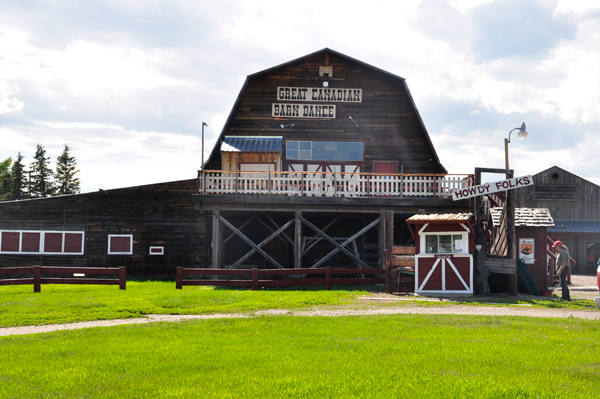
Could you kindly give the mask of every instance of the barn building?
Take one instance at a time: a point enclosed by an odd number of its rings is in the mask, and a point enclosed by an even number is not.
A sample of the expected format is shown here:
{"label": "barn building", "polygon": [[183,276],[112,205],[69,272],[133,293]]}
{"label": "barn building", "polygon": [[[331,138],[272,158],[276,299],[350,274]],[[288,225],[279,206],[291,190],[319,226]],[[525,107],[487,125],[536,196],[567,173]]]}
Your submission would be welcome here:
{"label": "barn building", "polygon": [[0,266],[45,265],[127,266],[129,276],[174,275],[176,266],[226,268],[297,268],[340,266],[367,269],[384,263],[384,249],[391,255],[393,246],[410,246],[415,244],[405,220],[416,214],[469,213],[469,200],[452,201],[450,191],[473,184],[471,175],[450,175],[441,164],[404,79],[328,48],[248,76],[212,152],[195,179],[58,197],[0,203]]}
{"label": "barn building", "polygon": [[548,208],[554,221],[554,226],[548,227],[548,235],[553,241],[559,240],[568,246],[570,254],[573,260],[571,273],[576,274],[595,274],[600,253],[600,186],[588,181],[557,166],[548,169],[533,175],[534,185],[515,191],[515,202],[518,207],[533,208]]}

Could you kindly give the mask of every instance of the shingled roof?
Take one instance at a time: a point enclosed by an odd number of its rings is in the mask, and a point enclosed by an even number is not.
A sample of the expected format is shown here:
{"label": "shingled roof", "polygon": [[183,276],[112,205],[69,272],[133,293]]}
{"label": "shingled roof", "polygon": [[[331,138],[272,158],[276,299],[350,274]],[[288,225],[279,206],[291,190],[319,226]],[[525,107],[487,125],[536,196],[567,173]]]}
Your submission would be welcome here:
{"label": "shingled roof", "polygon": [[[554,221],[547,208],[515,208],[515,227],[554,227]],[[493,225],[497,226],[499,225],[502,212],[502,207],[490,208]]]}
{"label": "shingled roof", "polygon": [[414,215],[407,219],[407,222],[467,222],[474,215],[471,213],[459,213],[455,214],[418,214]]}

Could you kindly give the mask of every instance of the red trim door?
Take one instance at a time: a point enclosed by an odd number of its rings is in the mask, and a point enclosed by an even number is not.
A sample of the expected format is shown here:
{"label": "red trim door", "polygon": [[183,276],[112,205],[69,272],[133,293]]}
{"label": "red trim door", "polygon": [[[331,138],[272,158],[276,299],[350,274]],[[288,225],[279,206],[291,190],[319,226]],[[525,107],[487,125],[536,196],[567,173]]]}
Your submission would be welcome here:
{"label": "red trim door", "polygon": [[453,254],[443,255],[421,254],[415,256],[415,293],[422,294],[458,294],[473,295],[473,256],[470,254]]}

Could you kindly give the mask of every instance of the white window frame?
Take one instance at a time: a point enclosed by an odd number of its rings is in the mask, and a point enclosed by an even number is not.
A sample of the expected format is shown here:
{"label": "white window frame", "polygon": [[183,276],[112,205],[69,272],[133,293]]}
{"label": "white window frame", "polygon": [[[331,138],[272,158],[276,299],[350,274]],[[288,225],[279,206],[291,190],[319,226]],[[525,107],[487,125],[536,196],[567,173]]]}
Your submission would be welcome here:
{"label": "white window frame", "polygon": [[[133,235],[131,234],[109,234],[108,237],[108,255],[132,255],[133,253]],[[129,252],[111,252],[111,238],[114,237],[129,237],[130,239],[130,247]]]}
{"label": "white window frame", "polygon": [[[164,246],[150,246],[149,249],[149,255],[155,255],[153,256],[160,255],[164,255]],[[152,252],[153,249],[158,249],[161,251],[159,252]]]}
{"label": "white window frame", "polygon": [[[456,255],[469,254],[469,232],[465,231],[445,231],[443,232],[424,232],[420,234],[420,254],[425,255]],[[442,235],[461,235],[463,244],[461,252],[441,253],[428,253],[426,246],[426,236],[440,236]]]}
{"label": "white window frame", "polygon": [[[59,256],[70,255],[84,255],[85,249],[85,231],[64,231],[42,230],[0,230],[0,254],[25,255],[55,255]],[[61,252],[46,252],[43,250],[45,246],[45,233],[62,234],[62,245]],[[19,233],[19,251],[1,251],[2,241],[2,232],[11,233]],[[40,233],[40,239],[38,251],[34,252],[22,252],[23,240],[23,233]],[[65,252],[65,234],[80,234],[82,239],[81,244],[81,252]]]}

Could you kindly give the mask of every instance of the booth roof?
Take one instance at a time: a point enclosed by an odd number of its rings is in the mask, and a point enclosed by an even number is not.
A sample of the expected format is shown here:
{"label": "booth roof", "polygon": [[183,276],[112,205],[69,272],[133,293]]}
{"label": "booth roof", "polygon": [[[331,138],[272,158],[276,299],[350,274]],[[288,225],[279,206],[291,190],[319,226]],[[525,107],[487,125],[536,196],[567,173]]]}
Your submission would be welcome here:
{"label": "booth roof", "polygon": [[[554,227],[554,221],[548,209],[546,208],[515,208],[515,227]],[[490,209],[493,225],[497,227],[500,223],[500,219],[502,214],[502,208],[498,207]]]}
{"label": "booth roof", "polygon": [[407,219],[407,222],[466,222],[473,217],[473,213],[459,213],[455,214],[418,214],[414,215]]}

